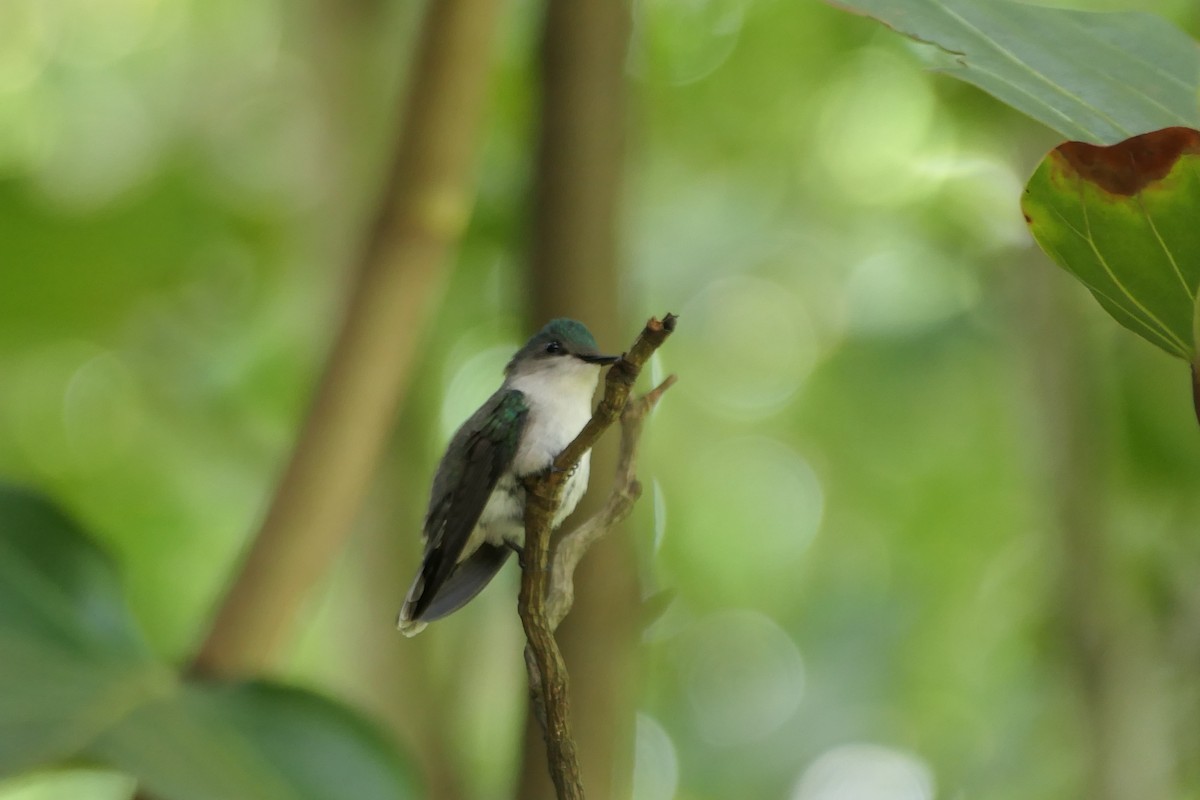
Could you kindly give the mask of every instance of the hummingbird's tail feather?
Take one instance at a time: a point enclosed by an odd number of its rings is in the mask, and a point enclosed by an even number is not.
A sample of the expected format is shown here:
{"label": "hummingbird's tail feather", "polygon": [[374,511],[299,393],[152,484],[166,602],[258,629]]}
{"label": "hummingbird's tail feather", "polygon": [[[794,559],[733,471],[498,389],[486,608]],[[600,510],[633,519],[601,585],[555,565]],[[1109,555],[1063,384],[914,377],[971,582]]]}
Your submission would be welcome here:
{"label": "hummingbird's tail feather", "polygon": [[426,627],[426,623],[415,619],[416,606],[424,590],[425,580],[424,570],[422,570],[415,579],[400,610],[397,620],[397,629],[407,637],[412,637],[419,633]]}
{"label": "hummingbird's tail feather", "polygon": [[436,590],[420,617],[424,621],[434,621],[450,614],[463,606],[478,594],[498,572],[508,558],[510,551],[507,547],[484,543],[469,557],[458,565],[450,575]]}
{"label": "hummingbird's tail feather", "polygon": [[397,624],[398,629],[407,636],[413,636],[423,630],[426,624],[446,616],[460,608],[472,599],[490,582],[506,561],[510,551],[507,547],[483,543],[472,555],[457,565],[451,573],[438,585],[426,585],[426,575],[430,573],[423,569],[414,582],[400,612]]}

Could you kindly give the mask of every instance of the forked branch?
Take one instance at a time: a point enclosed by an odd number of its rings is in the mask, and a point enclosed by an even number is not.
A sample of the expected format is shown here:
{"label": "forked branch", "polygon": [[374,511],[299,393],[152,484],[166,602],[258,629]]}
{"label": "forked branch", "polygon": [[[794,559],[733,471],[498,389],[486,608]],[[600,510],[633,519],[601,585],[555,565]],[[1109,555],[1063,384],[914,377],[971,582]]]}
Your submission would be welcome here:
{"label": "forked branch", "polygon": [[[550,772],[559,800],[580,800],[584,797],[575,745],[571,733],[567,672],[553,632],[569,610],[573,597],[573,571],[585,552],[614,524],[628,514],[640,491],[634,472],[637,443],[644,417],[674,380],[673,376],[647,395],[629,404],[632,388],[644,364],[675,328],[676,316],[668,313],[661,321],[651,318],[629,351],[608,371],[604,396],[587,424],[555,461],[552,470],[526,479],[525,543],[519,609],[527,640],[526,659],[533,700],[544,730]],[[551,574],[549,557],[552,520],[560,504],[566,478],[609,426],[620,417],[624,428],[616,483],[603,509],[561,540]]]}

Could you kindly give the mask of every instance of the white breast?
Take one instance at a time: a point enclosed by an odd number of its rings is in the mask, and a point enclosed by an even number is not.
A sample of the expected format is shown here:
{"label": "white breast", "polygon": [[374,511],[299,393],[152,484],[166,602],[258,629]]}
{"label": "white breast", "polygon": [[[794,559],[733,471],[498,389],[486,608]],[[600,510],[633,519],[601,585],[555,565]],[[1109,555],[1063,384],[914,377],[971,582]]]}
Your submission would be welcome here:
{"label": "white breast", "polygon": [[513,471],[518,475],[526,475],[546,469],[552,461],[582,429],[592,415],[591,401],[599,375],[599,368],[568,357],[554,359],[552,368],[515,376],[510,381],[510,387],[523,393],[529,409],[521,439],[513,464]]}
{"label": "white breast", "polygon": [[[464,554],[472,552],[483,539],[498,544],[508,541],[520,544],[524,539],[524,494],[514,477],[537,473],[549,467],[555,457],[578,435],[592,415],[591,401],[599,375],[599,368],[565,356],[552,362],[554,367],[511,377],[508,386],[524,393],[529,409],[521,439],[510,473],[503,475],[488,502]],[[586,491],[590,470],[590,452],[584,454],[573,474],[568,478],[559,510],[553,522],[555,528],[573,511]]]}

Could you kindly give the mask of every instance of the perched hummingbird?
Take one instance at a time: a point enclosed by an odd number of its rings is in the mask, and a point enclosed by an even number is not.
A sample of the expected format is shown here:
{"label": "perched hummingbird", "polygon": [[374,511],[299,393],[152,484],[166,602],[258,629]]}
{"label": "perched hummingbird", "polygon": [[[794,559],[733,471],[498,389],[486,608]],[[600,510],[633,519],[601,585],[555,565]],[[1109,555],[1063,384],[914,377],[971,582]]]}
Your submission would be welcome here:
{"label": "perched hummingbird", "polygon": [[[574,438],[592,416],[592,400],[602,365],[614,363],[620,356],[599,355],[594,337],[582,323],[569,319],[552,319],[507,362],[503,384],[454,434],[435,474],[423,530],[424,552],[422,563],[400,611],[396,627],[408,637],[419,633],[428,622],[440,619],[466,604],[494,577],[511,551],[523,547],[525,494],[521,478],[548,469],[555,458]],[[575,508],[588,486],[590,453],[585,453],[565,486],[561,505],[552,523],[556,528]]]}

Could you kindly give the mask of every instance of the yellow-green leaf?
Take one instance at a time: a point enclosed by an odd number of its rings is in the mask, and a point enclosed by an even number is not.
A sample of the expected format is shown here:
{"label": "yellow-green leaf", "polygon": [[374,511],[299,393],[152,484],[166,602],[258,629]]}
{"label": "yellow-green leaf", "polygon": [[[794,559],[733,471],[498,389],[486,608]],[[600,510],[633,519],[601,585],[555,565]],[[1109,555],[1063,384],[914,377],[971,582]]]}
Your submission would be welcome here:
{"label": "yellow-green leaf", "polygon": [[1022,207],[1035,240],[1054,260],[1078,278],[1117,321],[1170,354],[1196,364],[1198,295],[1200,284],[1200,131],[1191,128],[1173,127],[1137,136],[1108,147],[1070,141],[1054,149],[1040,164],[1026,187]]}

